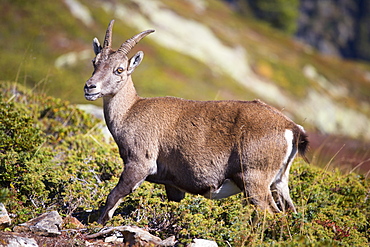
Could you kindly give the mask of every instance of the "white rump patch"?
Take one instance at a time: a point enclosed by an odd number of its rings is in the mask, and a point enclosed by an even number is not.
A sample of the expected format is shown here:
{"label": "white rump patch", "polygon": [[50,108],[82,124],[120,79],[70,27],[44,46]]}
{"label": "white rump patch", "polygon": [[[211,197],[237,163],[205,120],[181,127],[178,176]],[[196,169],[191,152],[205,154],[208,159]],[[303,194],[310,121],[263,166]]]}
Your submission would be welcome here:
{"label": "white rump patch", "polygon": [[[297,152],[297,149],[293,147],[293,133],[291,130],[287,129],[285,131],[285,138],[287,142],[287,145],[286,154],[282,163],[279,171],[276,175],[274,180],[272,184],[275,184],[275,186],[278,190],[283,187],[284,187],[284,185],[289,192],[288,183],[289,171],[292,164],[292,162]],[[283,185],[278,184],[283,182]]]}
{"label": "white rump patch", "polygon": [[226,179],[222,185],[215,191],[210,191],[203,195],[205,197],[211,199],[220,199],[224,198],[237,194],[241,192],[240,188],[231,180],[230,179]]}
{"label": "white rump patch", "polygon": [[292,153],[293,145],[293,134],[292,130],[286,129],[285,132],[285,138],[287,142],[287,148],[286,155],[285,155],[283,163],[286,164]]}

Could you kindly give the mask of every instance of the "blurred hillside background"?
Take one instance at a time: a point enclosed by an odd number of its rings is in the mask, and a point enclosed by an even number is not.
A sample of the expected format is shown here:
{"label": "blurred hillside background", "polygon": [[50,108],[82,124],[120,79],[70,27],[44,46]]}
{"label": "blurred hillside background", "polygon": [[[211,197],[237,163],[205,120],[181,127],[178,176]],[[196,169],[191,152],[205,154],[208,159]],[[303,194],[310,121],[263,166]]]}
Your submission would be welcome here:
{"label": "blurred hillside background", "polygon": [[[257,98],[275,106],[307,130],[312,144],[311,159],[324,165],[340,166],[347,171],[354,170],[367,173],[370,169],[370,0],[280,0],[276,1],[260,0],[121,0],[62,0],[50,1],[0,0],[1,15],[0,36],[0,81],[13,81],[49,95],[68,100],[73,104],[88,104],[83,95],[83,85],[92,73],[91,60],[94,56],[91,43],[94,36],[103,41],[106,28],[111,18],[116,20],[113,32],[113,48],[117,47],[128,38],[141,31],[152,28],[157,31],[140,42],[132,53],[142,49],[145,54],[144,61],[132,76],[140,96],[147,97],[168,95],[197,100],[219,100],[228,99],[251,100]],[[101,105],[101,99],[93,104]]]}

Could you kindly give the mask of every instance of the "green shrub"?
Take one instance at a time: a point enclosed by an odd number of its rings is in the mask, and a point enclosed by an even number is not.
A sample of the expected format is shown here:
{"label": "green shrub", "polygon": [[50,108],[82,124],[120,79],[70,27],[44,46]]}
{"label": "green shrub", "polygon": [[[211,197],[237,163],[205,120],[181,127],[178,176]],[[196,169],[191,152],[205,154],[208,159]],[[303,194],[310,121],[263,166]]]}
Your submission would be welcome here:
{"label": "green shrub", "polygon": [[[290,212],[273,215],[267,215],[249,205],[245,205],[242,194],[219,200],[210,200],[200,196],[188,195],[180,203],[168,202],[162,185],[156,185],[145,182],[133,193],[125,197],[109,225],[136,225],[147,229],[155,235],[164,238],[174,235],[179,242],[179,246],[184,246],[194,238],[203,238],[214,240],[221,246],[366,246],[370,240],[369,219],[370,206],[369,181],[362,175],[330,172],[305,164],[300,158],[293,165],[290,178],[291,196],[296,205],[298,213],[294,214]],[[1,112],[0,119],[1,155],[0,170],[0,201],[5,202],[8,212],[16,215],[13,224],[21,223],[47,210],[54,209],[63,214],[83,213],[87,210],[99,209],[109,192],[116,185],[122,166],[115,143],[105,143],[98,127],[102,123],[66,102],[30,92],[21,87],[3,83],[0,87],[3,93],[0,98]],[[91,232],[97,230],[97,224],[91,224],[89,228]]]}
{"label": "green shrub", "polygon": [[40,212],[53,208],[65,214],[69,214],[77,210],[97,208],[102,202],[115,181],[112,177],[116,177],[122,169],[122,163],[118,158],[115,145],[105,143],[98,127],[102,123],[73,106],[67,102],[42,95],[34,94],[21,87],[3,83],[2,88],[3,93],[0,99],[1,112],[0,117],[0,136],[1,140],[0,159],[0,185],[4,191],[9,191],[8,198],[6,202],[8,210],[17,215],[15,223],[30,219]]}
{"label": "green shrub", "polygon": [[36,188],[36,192],[40,192],[40,183],[27,176],[35,171],[29,171],[33,168],[28,165],[37,156],[37,152],[43,143],[45,138],[40,129],[34,126],[34,122],[28,110],[23,107],[19,107],[13,102],[6,102],[4,98],[0,96],[0,137],[1,141],[0,148],[0,186],[3,188],[13,189],[24,195],[31,193]]}
{"label": "green shrub", "polygon": [[118,225],[126,224],[139,226],[149,230],[154,234],[163,238],[173,235],[184,245],[190,242],[194,238],[204,238],[217,241],[220,246],[275,246],[364,246],[369,240],[369,227],[368,214],[370,207],[368,202],[369,192],[369,182],[363,176],[354,174],[343,175],[338,172],[326,172],[320,169],[305,164],[299,159],[292,168],[291,184],[291,193],[297,207],[298,213],[285,213],[272,216],[259,211],[255,211],[252,206],[244,205],[242,193],[222,200],[209,200],[200,196],[187,195],[181,203],[168,202],[162,186],[145,183],[132,194],[126,197],[121,205],[116,211],[117,215],[107,224]]}

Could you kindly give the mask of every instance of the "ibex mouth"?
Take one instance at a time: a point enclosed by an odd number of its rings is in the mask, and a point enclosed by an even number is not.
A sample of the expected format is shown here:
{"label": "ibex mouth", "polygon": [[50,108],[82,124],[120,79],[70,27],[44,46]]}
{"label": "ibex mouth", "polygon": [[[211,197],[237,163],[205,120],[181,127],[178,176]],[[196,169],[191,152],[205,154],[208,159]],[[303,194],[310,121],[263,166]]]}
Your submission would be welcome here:
{"label": "ibex mouth", "polygon": [[100,93],[92,93],[94,94],[85,93],[85,98],[90,101],[93,101],[99,98],[100,97]]}

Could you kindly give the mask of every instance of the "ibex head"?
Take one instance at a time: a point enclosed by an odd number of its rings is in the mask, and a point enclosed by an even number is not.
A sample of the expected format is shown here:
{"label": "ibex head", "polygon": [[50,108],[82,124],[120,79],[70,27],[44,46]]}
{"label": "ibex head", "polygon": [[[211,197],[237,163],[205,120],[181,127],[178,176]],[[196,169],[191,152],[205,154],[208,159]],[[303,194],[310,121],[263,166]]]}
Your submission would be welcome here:
{"label": "ibex head", "polygon": [[134,70],[142,61],[144,54],[142,51],[137,52],[131,59],[128,59],[127,55],[136,44],[143,38],[155,30],[148,30],[140,33],[125,41],[117,51],[111,50],[112,36],[112,29],[114,20],[111,20],[107,29],[104,41],[103,48],[96,37],[93,41],[93,46],[96,57],[92,60],[94,68],[94,72],[90,79],[86,83],[84,89],[86,99],[92,101],[104,96],[115,95],[124,85]]}

